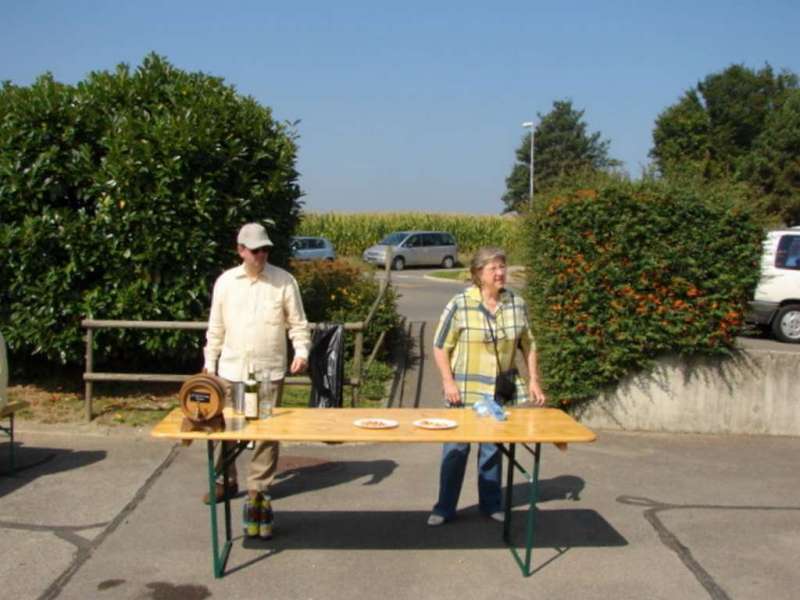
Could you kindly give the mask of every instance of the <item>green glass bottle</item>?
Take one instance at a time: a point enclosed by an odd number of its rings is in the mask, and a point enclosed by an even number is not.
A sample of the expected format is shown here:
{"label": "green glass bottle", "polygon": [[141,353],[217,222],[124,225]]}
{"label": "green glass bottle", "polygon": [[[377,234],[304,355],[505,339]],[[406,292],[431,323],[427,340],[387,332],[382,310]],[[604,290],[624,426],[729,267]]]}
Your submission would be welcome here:
{"label": "green glass bottle", "polygon": [[249,365],[247,379],[245,380],[244,417],[247,419],[258,419],[258,385],[252,365]]}

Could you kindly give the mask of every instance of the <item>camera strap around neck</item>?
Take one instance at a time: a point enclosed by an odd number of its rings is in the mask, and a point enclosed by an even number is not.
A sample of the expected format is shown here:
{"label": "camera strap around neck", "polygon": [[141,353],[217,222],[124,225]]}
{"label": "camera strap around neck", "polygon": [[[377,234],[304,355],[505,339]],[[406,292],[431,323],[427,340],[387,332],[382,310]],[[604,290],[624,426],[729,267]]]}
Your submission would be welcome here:
{"label": "camera strap around neck", "polygon": [[[481,306],[484,312],[484,317],[491,336],[494,351],[498,367],[498,372],[502,372],[503,370],[499,356],[499,353],[497,343],[497,337],[494,328],[492,327],[490,319],[485,308],[482,304]],[[495,313],[495,323],[497,323],[496,314],[502,310],[502,308],[498,307]],[[514,358],[512,353],[511,364],[513,364]],[[513,295],[512,297],[512,307],[513,305]]]}

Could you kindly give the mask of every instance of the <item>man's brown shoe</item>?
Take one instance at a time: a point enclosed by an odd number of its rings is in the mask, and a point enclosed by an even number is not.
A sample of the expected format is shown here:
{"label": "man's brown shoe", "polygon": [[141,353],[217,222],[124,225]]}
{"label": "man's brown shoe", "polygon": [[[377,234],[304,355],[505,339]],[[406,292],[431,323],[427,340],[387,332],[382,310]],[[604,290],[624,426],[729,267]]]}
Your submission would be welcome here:
{"label": "man's brown shoe", "polygon": [[[224,501],[226,498],[231,499],[235,497],[238,493],[238,482],[230,482],[227,488],[227,495],[224,485],[220,483],[215,483],[215,492],[216,502]],[[207,491],[203,497],[203,501],[205,504],[209,504],[209,494]]]}

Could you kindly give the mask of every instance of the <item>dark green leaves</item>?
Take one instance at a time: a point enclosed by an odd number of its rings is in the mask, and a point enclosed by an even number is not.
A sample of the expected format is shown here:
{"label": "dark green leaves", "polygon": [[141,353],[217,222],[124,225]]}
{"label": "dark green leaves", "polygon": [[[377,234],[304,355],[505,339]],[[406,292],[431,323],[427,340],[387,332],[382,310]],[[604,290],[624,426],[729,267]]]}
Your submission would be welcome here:
{"label": "dark green leaves", "polygon": [[[297,181],[295,133],[272,119],[270,110],[237,93],[219,78],[178,70],[163,58],[152,53],[134,71],[122,64],[114,72],[94,72],[75,86],[62,85],[45,74],[28,88],[5,84],[0,92],[0,323],[11,347],[21,355],[36,353],[61,362],[80,363],[84,351],[79,321],[86,317],[120,319],[205,320],[212,282],[220,271],[236,263],[235,234],[241,223],[271,218],[282,225],[269,232],[277,247],[270,259],[283,262],[288,255],[288,239],[297,224],[301,195]],[[197,337],[154,333],[142,338],[130,332],[99,336],[100,356],[131,357],[131,348],[144,347],[156,358],[198,357]]]}
{"label": "dark green leaves", "polygon": [[[619,161],[608,157],[609,141],[601,139],[599,131],[588,135],[583,111],[576,110],[568,100],[553,102],[553,109],[545,115],[540,114],[534,137],[534,195],[545,193],[564,179],[581,174],[603,172],[619,165]],[[506,212],[527,207],[529,199],[530,156],[530,134],[526,134],[516,153],[517,162],[506,180],[506,192],[503,197]]]}
{"label": "dark green leaves", "polygon": [[634,183],[607,178],[598,178],[549,195],[526,222],[530,270],[528,294],[543,376],[550,396],[565,404],[594,397],[630,373],[645,367],[661,354],[728,354],[742,325],[744,311],[758,280],[762,231],[747,213],[731,210],[729,201],[715,189],[656,182]]}
{"label": "dark green leaves", "polygon": [[789,72],[775,74],[769,65],[757,71],[740,65],[733,65],[720,72],[709,75],[690,90],[675,104],[664,110],[658,117],[653,134],[654,145],[650,154],[661,174],[672,179],[694,177],[701,181],[738,183],[750,189],[748,206],[759,209],[773,221],[789,225],[800,223],[800,129],[798,122],[800,103],[797,75]]}

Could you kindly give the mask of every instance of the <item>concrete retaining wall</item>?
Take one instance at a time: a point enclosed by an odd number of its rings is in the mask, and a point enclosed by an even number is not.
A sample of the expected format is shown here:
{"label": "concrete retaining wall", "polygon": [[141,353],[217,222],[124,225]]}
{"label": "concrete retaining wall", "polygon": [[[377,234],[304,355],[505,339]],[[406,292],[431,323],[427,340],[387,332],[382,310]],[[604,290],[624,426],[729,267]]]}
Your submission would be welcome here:
{"label": "concrete retaining wall", "polygon": [[652,371],[627,378],[613,394],[608,394],[579,409],[577,415],[580,421],[590,427],[613,429],[672,432],[761,434],[800,436],[800,353],[750,349],[731,359],[704,359],[692,361],[675,357],[661,359]]}

